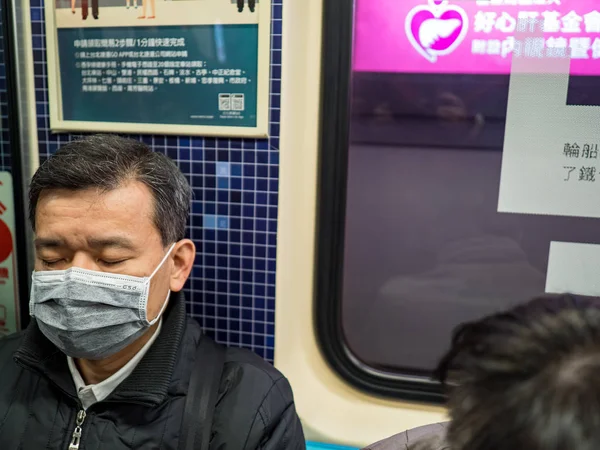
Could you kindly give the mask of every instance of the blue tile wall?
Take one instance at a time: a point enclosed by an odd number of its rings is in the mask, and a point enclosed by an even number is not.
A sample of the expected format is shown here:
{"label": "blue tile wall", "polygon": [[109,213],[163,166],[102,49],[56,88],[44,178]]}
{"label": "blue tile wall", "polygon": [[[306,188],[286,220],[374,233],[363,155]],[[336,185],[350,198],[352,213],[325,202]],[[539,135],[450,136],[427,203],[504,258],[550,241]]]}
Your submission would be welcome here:
{"label": "blue tile wall", "polygon": [[[191,183],[194,195],[188,233],[198,247],[196,262],[186,289],[189,311],[201,324],[207,332],[224,344],[249,348],[269,360],[273,360],[274,338],[275,275],[278,188],[279,134],[281,69],[282,0],[272,0],[272,33],[270,115],[270,138],[262,140],[149,135],[131,136],[150,144],[155,151],[164,153],[176,161]],[[49,127],[46,55],[43,0],[32,0],[31,16],[32,20],[34,64],[40,158],[46,158],[75,136],[68,134],[51,134]]]}
{"label": "blue tile wall", "polygon": [[2,21],[2,3],[0,3],[0,171],[9,171],[11,168],[10,151],[7,125],[8,112],[6,78],[6,70],[4,48],[4,42],[2,30],[4,25]]}

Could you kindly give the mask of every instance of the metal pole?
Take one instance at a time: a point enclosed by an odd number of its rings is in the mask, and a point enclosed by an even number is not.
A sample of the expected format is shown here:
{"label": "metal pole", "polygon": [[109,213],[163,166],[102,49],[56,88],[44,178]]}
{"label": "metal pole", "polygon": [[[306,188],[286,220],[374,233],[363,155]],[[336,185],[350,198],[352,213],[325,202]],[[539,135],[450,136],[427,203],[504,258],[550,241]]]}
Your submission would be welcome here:
{"label": "metal pole", "polygon": [[37,131],[35,127],[35,102],[33,84],[33,61],[31,47],[31,34],[29,1],[0,0],[2,13],[2,32],[5,44],[4,48],[7,82],[8,118],[7,122],[9,135],[12,165],[12,174],[14,182],[16,238],[17,279],[19,298],[21,328],[26,327],[29,321],[28,306],[30,282],[30,274],[33,269],[34,258],[33,245],[33,236],[27,220],[28,201],[27,196],[29,182],[39,163],[39,153],[37,147]]}

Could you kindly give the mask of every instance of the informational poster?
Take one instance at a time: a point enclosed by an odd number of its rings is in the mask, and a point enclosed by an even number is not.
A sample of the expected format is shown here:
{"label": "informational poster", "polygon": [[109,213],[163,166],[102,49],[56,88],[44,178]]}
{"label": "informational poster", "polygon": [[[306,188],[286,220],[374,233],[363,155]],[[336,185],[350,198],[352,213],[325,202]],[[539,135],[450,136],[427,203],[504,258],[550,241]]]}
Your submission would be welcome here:
{"label": "informational poster", "polygon": [[270,41],[270,0],[48,0],[46,4],[47,53],[49,88],[50,122],[53,131],[93,131],[266,137],[268,132]]}
{"label": "informational poster", "polygon": [[594,0],[357,0],[354,64],[355,71],[373,72],[426,73],[475,74],[510,74],[513,53],[518,46],[515,37],[518,21],[524,19],[538,19],[543,25],[543,51],[553,55],[572,51],[571,75],[600,75],[600,2]]}
{"label": "informational poster", "polygon": [[[600,217],[600,159],[600,106],[568,105],[567,98],[575,51],[549,52],[543,47],[545,37],[542,20],[522,21],[522,28],[517,34],[516,40],[519,44],[519,51],[512,61],[498,208],[499,212],[585,217]],[[600,30],[595,34],[600,36]]]}
{"label": "informational poster", "polygon": [[0,172],[0,337],[17,331],[19,322],[18,298],[16,274],[15,239],[15,219],[12,178],[10,172]]}

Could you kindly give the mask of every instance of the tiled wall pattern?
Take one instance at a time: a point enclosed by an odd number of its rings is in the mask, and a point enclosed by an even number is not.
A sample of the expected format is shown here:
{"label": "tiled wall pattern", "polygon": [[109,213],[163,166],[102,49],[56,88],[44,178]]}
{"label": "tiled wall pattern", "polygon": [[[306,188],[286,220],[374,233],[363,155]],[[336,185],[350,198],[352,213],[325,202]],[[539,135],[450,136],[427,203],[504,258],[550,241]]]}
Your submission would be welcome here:
{"label": "tiled wall pattern", "polygon": [[[188,178],[195,192],[188,232],[198,247],[196,262],[186,290],[189,312],[199,320],[204,329],[222,343],[250,348],[269,360],[273,360],[276,235],[277,225],[282,19],[282,0],[272,0],[272,44],[271,61],[270,136],[269,140],[239,139],[219,139],[198,137],[132,136],[151,145],[154,150],[165,153],[176,161],[182,171]],[[53,135],[49,129],[46,55],[43,0],[32,0],[31,8],[39,146],[42,160],[57,150],[59,146],[75,137],[68,134]]]}
{"label": "tiled wall pattern", "polygon": [[7,124],[8,112],[7,96],[6,77],[6,69],[4,57],[4,45],[5,45],[2,32],[4,25],[2,22],[2,11],[3,5],[0,1],[0,171],[9,171],[11,164]]}

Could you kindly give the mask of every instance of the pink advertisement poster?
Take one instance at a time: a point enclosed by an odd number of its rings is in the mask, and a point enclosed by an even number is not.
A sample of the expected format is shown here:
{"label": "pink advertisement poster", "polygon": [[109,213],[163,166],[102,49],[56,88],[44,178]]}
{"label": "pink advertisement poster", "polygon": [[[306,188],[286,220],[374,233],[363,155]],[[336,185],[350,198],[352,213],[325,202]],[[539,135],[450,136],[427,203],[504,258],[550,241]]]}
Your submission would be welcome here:
{"label": "pink advertisement poster", "polygon": [[[498,74],[509,74],[513,53],[525,51],[532,51],[549,58],[571,56],[571,75],[600,75],[600,0],[357,0],[354,60],[354,70],[368,72]],[[529,21],[543,26],[543,36],[526,43],[516,41],[517,26],[522,26]]]}

